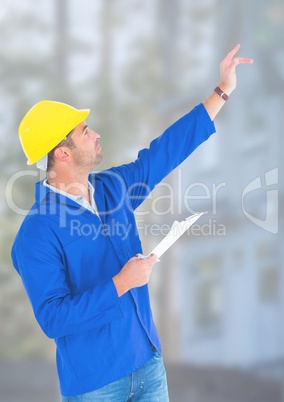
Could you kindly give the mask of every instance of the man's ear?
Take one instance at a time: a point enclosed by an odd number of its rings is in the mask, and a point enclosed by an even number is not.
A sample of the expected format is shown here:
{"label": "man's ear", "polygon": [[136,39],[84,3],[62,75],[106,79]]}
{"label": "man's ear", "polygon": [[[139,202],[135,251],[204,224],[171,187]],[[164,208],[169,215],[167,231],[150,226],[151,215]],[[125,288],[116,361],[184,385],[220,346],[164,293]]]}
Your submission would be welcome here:
{"label": "man's ear", "polygon": [[59,147],[54,150],[54,157],[60,161],[63,162],[69,162],[70,160],[71,153],[69,148],[67,147],[61,146],[63,147]]}

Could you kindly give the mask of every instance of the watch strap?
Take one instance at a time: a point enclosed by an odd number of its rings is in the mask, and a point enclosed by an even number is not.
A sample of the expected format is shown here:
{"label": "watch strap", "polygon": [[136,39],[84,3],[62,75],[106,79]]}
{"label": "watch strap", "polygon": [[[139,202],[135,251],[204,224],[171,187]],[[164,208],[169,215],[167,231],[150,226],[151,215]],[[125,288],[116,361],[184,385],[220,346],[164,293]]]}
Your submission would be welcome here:
{"label": "watch strap", "polygon": [[227,101],[229,98],[229,96],[223,92],[220,88],[221,87],[216,87],[214,90],[214,92],[218,94],[224,101]]}

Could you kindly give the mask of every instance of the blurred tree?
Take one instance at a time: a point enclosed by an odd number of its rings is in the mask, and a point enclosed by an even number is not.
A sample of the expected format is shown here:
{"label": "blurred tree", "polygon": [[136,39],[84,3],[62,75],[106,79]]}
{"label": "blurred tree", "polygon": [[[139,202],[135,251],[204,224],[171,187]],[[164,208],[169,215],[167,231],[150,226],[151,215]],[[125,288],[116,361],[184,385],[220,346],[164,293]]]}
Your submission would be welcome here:
{"label": "blurred tree", "polygon": [[[1,339],[0,350],[0,356],[11,357],[15,358],[28,355],[42,355],[49,356],[50,351],[54,349],[52,343],[47,341],[36,324],[26,296],[20,283],[20,279],[11,267],[10,252],[13,239],[24,216],[19,210],[28,210],[34,199],[34,182],[39,179],[38,171],[33,167],[25,167],[26,160],[17,137],[17,127],[24,113],[37,101],[42,98],[42,93],[51,93],[55,87],[54,82],[60,82],[65,88],[67,73],[66,50],[66,5],[64,1],[56,2],[58,6],[57,13],[57,33],[58,41],[55,58],[51,58],[52,49],[53,21],[48,19],[49,13],[41,13],[42,9],[35,7],[31,10],[28,2],[21,2],[22,8],[18,9],[15,5],[10,8],[11,15],[7,16],[0,28],[2,40],[0,46],[0,74],[2,95],[6,102],[2,101],[0,114],[1,124],[4,129],[1,139],[1,186],[6,196],[6,205],[2,205],[0,220],[2,230],[0,235],[2,239],[0,246],[1,259],[0,278],[0,335]],[[15,181],[13,186],[8,187],[14,174],[19,174],[19,178]],[[53,64],[50,60],[57,60]]]}
{"label": "blurred tree", "polygon": [[113,0],[106,0],[102,2],[100,24],[101,24],[100,37],[100,53],[98,54],[99,60],[99,70],[94,79],[94,85],[92,85],[94,94],[94,99],[93,109],[96,116],[95,125],[95,130],[103,136],[104,140],[104,144],[107,144],[108,154],[105,159],[108,164],[111,159],[116,149],[115,142],[109,141],[110,135],[112,136],[116,134],[117,130],[114,123],[115,116],[118,112],[118,106],[116,103],[115,94],[112,87],[113,81],[113,73],[114,69],[113,62],[114,61],[113,52],[114,28],[117,23]]}
{"label": "blurred tree", "polygon": [[56,80],[59,85],[59,91],[64,92],[66,89],[68,84],[67,80],[68,78],[68,52],[69,50],[67,32],[67,17],[68,13],[67,2],[66,0],[55,1],[55,21],[56,39],[54,57],[55,72]]}

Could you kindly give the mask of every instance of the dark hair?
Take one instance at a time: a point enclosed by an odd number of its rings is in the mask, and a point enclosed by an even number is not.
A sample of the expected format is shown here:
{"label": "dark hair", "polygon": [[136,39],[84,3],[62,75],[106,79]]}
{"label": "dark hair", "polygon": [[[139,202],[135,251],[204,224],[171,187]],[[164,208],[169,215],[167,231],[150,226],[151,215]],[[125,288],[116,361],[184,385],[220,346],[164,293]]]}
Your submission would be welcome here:
{"label": "dark hair", "polygon": [[56,148],[63,146],[73,149],[75,146],[75,145],[72,138],[72,134],[74,130],[72,130],[67,134],[66,139],[63,140],[55,147],[48,153],[47,172],[51,170],[51,169],[54,165],[54,152]]}

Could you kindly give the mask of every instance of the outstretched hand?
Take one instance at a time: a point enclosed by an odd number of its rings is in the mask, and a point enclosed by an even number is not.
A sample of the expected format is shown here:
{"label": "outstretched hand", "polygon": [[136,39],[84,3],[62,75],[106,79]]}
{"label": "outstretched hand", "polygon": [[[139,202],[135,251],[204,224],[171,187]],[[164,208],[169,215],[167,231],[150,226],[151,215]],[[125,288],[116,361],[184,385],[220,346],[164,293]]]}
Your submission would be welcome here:
{"label": "outstretched hand", "polygon": [[228,95],[230,95],[232,91],[236,88],[237,81],[236,74],[236,68],[238,64],[245,63],[250,63],[248,64],[254,63],[252,59],[241,57],[234,57],[240,48],[240,43],[234,49],[230,51],[223,61],[220,64],[220,82],[219,86],[222,90],[224,92]]}

